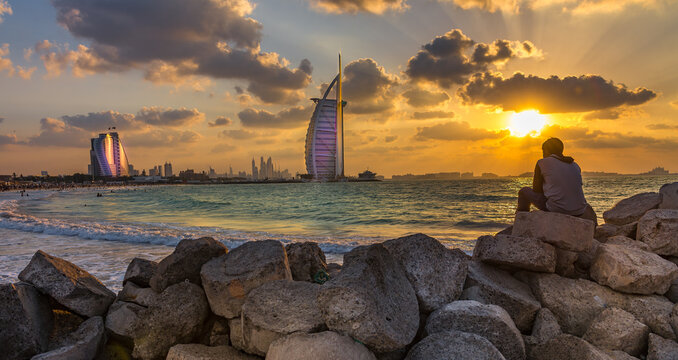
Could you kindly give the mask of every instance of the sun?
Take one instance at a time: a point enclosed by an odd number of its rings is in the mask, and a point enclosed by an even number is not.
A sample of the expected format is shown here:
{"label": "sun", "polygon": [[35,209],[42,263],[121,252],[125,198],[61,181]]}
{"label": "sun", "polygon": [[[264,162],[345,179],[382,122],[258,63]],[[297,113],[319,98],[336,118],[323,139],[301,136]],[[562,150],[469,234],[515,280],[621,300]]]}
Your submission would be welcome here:
{"label": "sun", "polygon": [[513,136],[520,137],[529,136],[537,136],[547,123],[548,119],[547,115],[540,114],[538,110],[527,110],[517,113],[515,113],[511,116],[508,128]]}

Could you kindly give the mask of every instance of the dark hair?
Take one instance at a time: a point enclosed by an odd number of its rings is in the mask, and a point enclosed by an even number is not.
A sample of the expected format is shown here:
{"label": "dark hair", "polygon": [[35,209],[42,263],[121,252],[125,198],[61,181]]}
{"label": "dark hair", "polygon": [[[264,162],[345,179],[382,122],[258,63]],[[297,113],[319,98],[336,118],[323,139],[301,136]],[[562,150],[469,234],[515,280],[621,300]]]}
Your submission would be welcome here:
{"label": "dark hair", "polygon": [[545,141],[542,145],[542,149],[545,153],[549,154],[553,154],[562,156],[563,154],[564,149],[564,145],[562,141],[560,139],[553,137]]}

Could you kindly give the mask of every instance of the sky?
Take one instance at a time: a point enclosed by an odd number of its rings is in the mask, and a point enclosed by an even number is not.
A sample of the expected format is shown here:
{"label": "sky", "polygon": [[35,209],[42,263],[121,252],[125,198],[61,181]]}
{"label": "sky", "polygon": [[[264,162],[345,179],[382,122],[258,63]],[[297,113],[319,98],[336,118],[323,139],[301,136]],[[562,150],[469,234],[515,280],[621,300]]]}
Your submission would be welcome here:
{"label": "sky", "polygon": [[555,135],[565,142],[565,154],[573,156],[584,171],[640,173],[659,165],[678,173],[678,0],[83,0],[0,0],[0,174],[37,174],[46,169],[51,175],[88,171],[89,138],[115,125],[136,169],[146,169],[170,160],[176,172],[183,169],[250,170],[251,159],[271,156],[279,167],[304,174],[304,141],[313,105],[309,98],[318,97],[338,72],[338,53],[342,52],[344,71],[346,174],[353,175],[366,169],[388,176],[395,174],[464,171],[519,174],[533,169],[544,140]]}

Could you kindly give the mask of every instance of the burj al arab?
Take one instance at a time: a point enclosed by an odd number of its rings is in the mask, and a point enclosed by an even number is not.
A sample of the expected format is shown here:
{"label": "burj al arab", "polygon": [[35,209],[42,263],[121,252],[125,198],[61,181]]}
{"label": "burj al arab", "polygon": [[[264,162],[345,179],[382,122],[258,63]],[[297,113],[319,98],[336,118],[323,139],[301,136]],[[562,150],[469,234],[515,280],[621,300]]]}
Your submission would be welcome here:
{"label": "burj al arab", "polygon": [[[316,105],[309,124],[305,145],[305,162],[308,173],[316,181],[338,181],[344,179],[344,138],[343,109],[346,104],[342,99],[342,74],[341,55],[339,55],[339,73],[330,84],[322,98],[315,98],[311,99]],[[337,98],[328,100],[328,96],[334,87]]]}

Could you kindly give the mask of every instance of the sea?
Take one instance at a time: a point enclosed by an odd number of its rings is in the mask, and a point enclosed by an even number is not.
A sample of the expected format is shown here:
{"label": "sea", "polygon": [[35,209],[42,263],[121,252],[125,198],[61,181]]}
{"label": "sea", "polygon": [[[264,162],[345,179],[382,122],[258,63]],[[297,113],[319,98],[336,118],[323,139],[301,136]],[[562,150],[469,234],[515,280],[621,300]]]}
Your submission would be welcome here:
{"label": "sea", "polygon": [[[394,181],[347,183],[224,184],[220,185],[169,185],[116,188],[29,191],[24,198],[17,192],[0,193],[0,282],[16,281],[18,275],[38,249],[72,262],[88,271],[113,290],[120,290],[127,265],[135,256],[158,261],[171,253],[177,243],[183,239],[210,236],[222,242],[231,249],[251,240],[275,239],[285,243],[313,241],[319,244],[330,262],[342,263],[343,254],[356,247],[416,233],[424,233],[437,239],[446,246],[470,253],[478,237],[500,231],[511,224],[515,212],[517,191],[522,187],[531,185],[531,178],[501,178],[493,179]],[[622,199],[641,192],[657,192],[662,184],[678,181],[678,176],[605,176],[584,178],[585,196],[603,222],[601,214]]]}

